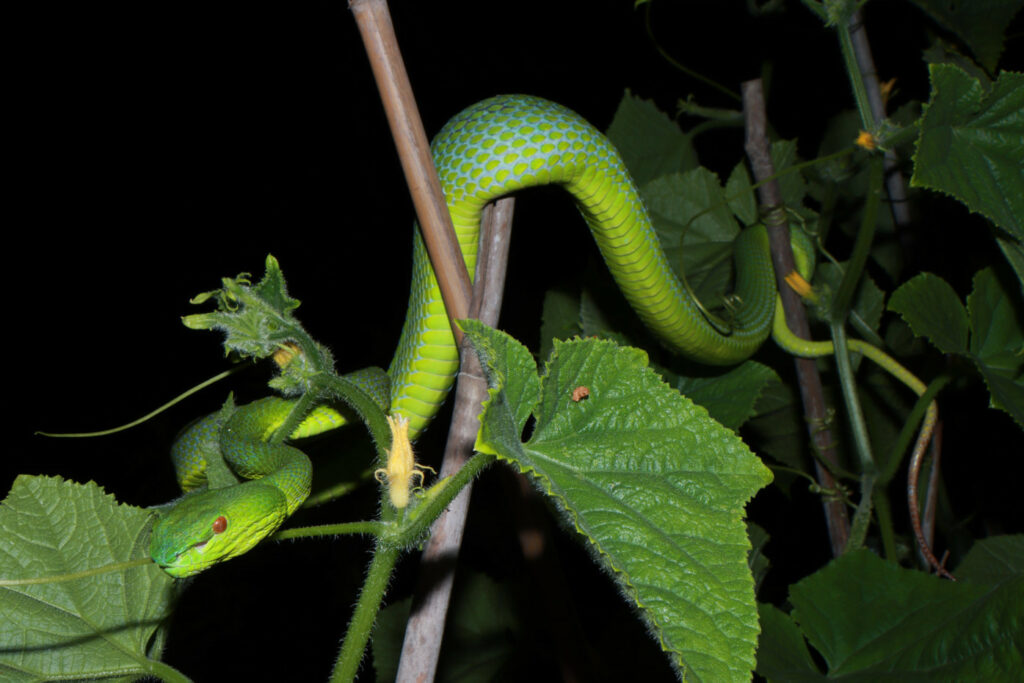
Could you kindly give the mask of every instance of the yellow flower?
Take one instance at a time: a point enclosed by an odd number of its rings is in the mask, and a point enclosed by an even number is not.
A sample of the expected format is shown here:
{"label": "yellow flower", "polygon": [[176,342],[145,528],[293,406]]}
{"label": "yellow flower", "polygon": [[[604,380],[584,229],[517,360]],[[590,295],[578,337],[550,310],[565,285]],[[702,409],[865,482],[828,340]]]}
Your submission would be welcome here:
{"label": "yellow flower", "polygon": [[814,301],[814,292],[812,287],[795,269],[788,274],[784,278],[788,285],[803,298],[809,298]]}
{"label": "yellow flower", "polygon": [[860,131],[860,132],[855,142],[856,145],[868,150],[874,150],[876,147],[876,141],[873,135],[867,131]]}
{"label": "yellow flower", "polygon": [[386,416],[392,435],[392,444],[388,454],[387,467],[376,470],[375,477],[381,483],[389,487],[389,497],[393,506],[397,509],[403,509],[408,506],[410,493],[414,480],[418,480],[415,485],[422,486],[424,475],[422,470],[431,468],[416,464],[414,455],[408,433],[409,422],[406,418]]}

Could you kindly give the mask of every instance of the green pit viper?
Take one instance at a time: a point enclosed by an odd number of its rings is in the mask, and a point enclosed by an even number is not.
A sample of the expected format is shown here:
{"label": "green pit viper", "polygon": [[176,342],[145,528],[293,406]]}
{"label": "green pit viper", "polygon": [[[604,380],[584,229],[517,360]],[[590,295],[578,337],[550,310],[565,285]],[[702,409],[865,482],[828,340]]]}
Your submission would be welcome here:
{"label": "green pit viper", "polygon": [[[647,327],[674,351],[706,364],[725,365],[739,363],[757,350],[772,331],[777,292],[765,228],[748,228],[735,239],[736,297],[740,302],[729,334],[722,334],[706,317],[683,283],[673,273],[641,198],[618,152],[603,134],[570,109],[534,96],[499,96],[471,106],[448,122],[432,143],[433,156],[467,268],[472,273],[476,264],[479,224],[482,210],[489,201],[531,186],[560,184],[575,200],[617,284]],[[271,533],[303,502],[309,493],[311,468],[308,458],[294,447],[265,443],[288,414],[289,401],[266,399],[239,408],[229,417],[209,416],[188,429],[171,449],[179,480],[186,491],[205,488],[203,449],[217,448],[238,475],[253,480],[234,486],[190,493],[156,521],[151,542],[151,558],[173,577],[188,576],[243,553]],[[400,343],[389,370],[392,383],[391,413],[409,419],[412,439],[426,427],[448,394],[458,367],[458,353],[434,274],[418,230],[415,231],[411,296]],[[328,409],[318,409],[291,437],[308,436],[343,424],[343,419]],[[789,348],[795,338],[780,342]],[[776,338],[788,332],[783,325]]]}

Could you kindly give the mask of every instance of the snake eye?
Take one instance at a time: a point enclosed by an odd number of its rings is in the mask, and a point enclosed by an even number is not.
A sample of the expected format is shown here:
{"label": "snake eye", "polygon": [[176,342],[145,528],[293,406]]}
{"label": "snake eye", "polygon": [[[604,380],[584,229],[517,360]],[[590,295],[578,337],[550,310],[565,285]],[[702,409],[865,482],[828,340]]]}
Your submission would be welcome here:
{"label": "snake eye", "polygon": [[219,534],[224,532],[227,528],[228,525],[227,520],[224,516],[218,516],[214,521],[212,525],[212,529],[215,534]]}

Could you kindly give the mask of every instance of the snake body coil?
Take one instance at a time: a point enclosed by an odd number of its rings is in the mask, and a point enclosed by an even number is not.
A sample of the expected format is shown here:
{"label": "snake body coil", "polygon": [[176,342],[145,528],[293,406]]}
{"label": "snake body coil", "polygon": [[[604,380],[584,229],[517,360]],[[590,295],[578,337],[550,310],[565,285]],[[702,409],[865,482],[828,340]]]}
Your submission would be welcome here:
{"label": "snake body coil", "polygon": [[[483,207],[492,200],[529,186],[560,184],[575,199],[616,282],[646,325],[672,349],[697,361],[721,365],[739,362],[753,353],[770,334],[776,294],[774,277],[764,228],[747,229],[736,239],[736,297],[742,302],[727,336],[705,319],[693,298],[672,271],[644,206],[619,154],[603,134],[571,110],[543,99],[526,96],[500,96],[475,104],[453,118],[436,137],[431,148],[461,249],[471,274],[476,264],[479,224]],[[223,424],[207,417],[185,434],[174,450],[182,486],[202,485],[201,445],[215,444],[238,474],[254,480],[238,485],[189,495],[156,524],[151,547],[153,558],[173,576],[186,576],[244,552],[275,529],[309,494],[309,460],[297,449],[263,442],[281,421],[278,399],[242,407]],[[391,413],[409,418],[412,438],[428,425],[451,387],[458,365],[458,354],[435,277],[418,230],[414,238],[413,278],[408,313],[397,352],[389,370],[392,382]],[[325,429],[341,424],[340,418],[326,425]]]}

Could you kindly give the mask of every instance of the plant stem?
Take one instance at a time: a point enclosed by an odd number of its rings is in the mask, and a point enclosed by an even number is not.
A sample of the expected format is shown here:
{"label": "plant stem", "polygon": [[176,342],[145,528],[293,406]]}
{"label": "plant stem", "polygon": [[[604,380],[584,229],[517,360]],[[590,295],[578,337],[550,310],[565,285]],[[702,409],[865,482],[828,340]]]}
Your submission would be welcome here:
{"label": "plant stem", "polygon": [[831,328],[834,352],[843,397],[853,434],[855,447],[861,464],[861,497],[851,527],[851,532],[844,552],[857,549],[863,545],[870,523],[873,493],[877,473],[865,422],[856,389],[856,382],[850,361],[845,332],[842,323],[833,322]]}
{"label": "plant stem", "polygon": [[149,673],[168,683],[192,683],[191,679],[183,673],[163,662],[156,660],[148,660],[147,668]]}
{"label": "plant stem", "polygon": [[362,534],[379,536],[383,533],[385,525],[381,522],[375,521],[356,522],[322,525],[307,527],[298,527],[276,532],[270,540],[278,541],[301,538],[313,538],[327,536],[352,535]]}
{"label": "plant stem", "polygon": [[367,576],[330,679],[332,683],[350,682],[355,679],[367,643],[372,631],[374,623],[390,579],[391,573],[402,549],[397,546],[391,546],[377,543]]}
{"label": "plant stem", "polygon": [[[469,275],[455,236],[451,221],[409,80],[400,52],[386,2],[382,0],[351,0],[349,6],[357,23],[372,69],[419,221],[422,235],[438,280],[449,321],[468,317],[471,293]],[[461,340],[462,332],[453,326],[457,342]]]}
{"label": "plant stem", "polygon": [[928,409],[938,394],[951,380],[952,376],[948,374],[944,374],[935,378],[928,386],[926,391],[920,394],[917,401],[905,420],[904,425],[879,475],[879,482],[884,485],[891,481],[902,462],[903,456],[915,435],[919,424],[923,419]]}
{"label": "plant stem", "polygon": [[[758,190],[759,200],[768,225],[777,282],[785,310],[785,316],[789,329],[804,339],[810,339],[808,322],[800,298],[784,281],[784,277],[794,269],[794,264],[785,212],[782,206],[781,193],[776,181],[762,183]],[[814,447],[835,470],[839,469],[831,429],[817,427],[827,424],[828,417],[821,380],[814,359],[796,358],[794,362],[804,408],[805,419]],[[760,183],[775,175],[766,133],[767,123],[763,93],[759,79],[742,83],[746,130],[746,149],[756,181]],[[850,530],[847,511],[842,500],[822,500],[828,528],[833,555],[839,557],[847,543]],[[827,468],[815,460],[816,479],[824,490],[836,489],[836,481]]]}
{"label": "plant stem", "polygon": [[847,263],[843,277],[832,303],[830,314],[830,318],[834,324],[844,324],[850,308],[873,242],[877,221],[883,177],[883,160],[875,155],[869,162],[869,170],[868,189],[861,222],[850,259]]}
{"label": "plant stem", "polygon": [[[399,680],[432,680],[436,669],[454,577],[454,561],[458,554],[467,515],[471,489],[468,485],[460,489],[459,496],[444,507],[444,511],[434,523],[423,553],[409,621],[407,625],[398,672]],[[478,416],[482,401],[487,397],[486,386],[476,353],[463,345],[461,366],[456,392],[454,413],[440,473],[442,477],[454,472],[453,479],[470,476],[492,460],[479,454],[469,458],[479,427]],[[513,204],[511,199],[503,199],[486,210],[482,222],[480,257],[474,282],[471,311],[484,323],[495,326],[500,311],[508,253]],[[442,501],[435,500],[427,504],[439,505]]]}
{"label": "plant stem", "polygon": [[[383,0],[351,0],[350,5],[371,64],[414,203],[426,247],[439,284],[449,321],[473,317],[483,308],[493,311],[493,318],[481,315],[480,319],[492,325],[496,323],[503,287],[511,204],[507,203],[504,235],[495,239],[505,245],[505,255],[483,260],[490,266],[478,264],[476,288],[471,289],[469,276],[455,234],[399,50],[387,6]],[[472,452],[481,400],[487,393],[474,353],[463,353],[463,365],[458,381],[455,416],[441,472],[442,476],[455,472],[464,464]],[[440,607],[430,619],[420,620],[422,603],[415,598],[409,627],[432,639],[429,645],[406,637],[416,646],[404,646],[399,678],[406,666],[418,669],[415,676],[424,680],[432,679],[415,664],[406,665],[404,654],[411,649],[424,652],[431,671],[436,665],[449,593],[443,589],[432,601]],[[468,507],[469,489],[467,485],[451,506],[459,511],[443,515],[437,520],[422,561],[429,564],[434,553],[447,555],[459,547]],[[463,337],[461,330],[452,323],[453,334],[461,347]],[[449,567],[447,581],[449,588],[452,575]],[[422,602],[423,590],[418,590],[418,597]]]}
{"label": "plant stem", "polygon": [[[852,34],[852,17],[850,21],[840,23],[837,27],[837,33],[846,70],[850,80],[859,115],[864,129],[870,131],[875,130],[877,121],[872,111],[867,90],[865,86],[855,52]],[[855,13],[858,17],[860,13]]]}
{"label": "plant stem", "polygon": [[857,391],[856,381],[850,360],[845,329],[845,322],[870,251],[876,228],[883,166],[881,157],[873,157],[870,162],[868,192],[861,223],[855,242],[854,249],[832,303],[830,314],[834,354],[842,392],[861,468],[861,496],[851,529],[851,534],[844,552],[860,548],[863,544],[870,522],[874,486],[878,473]]}

